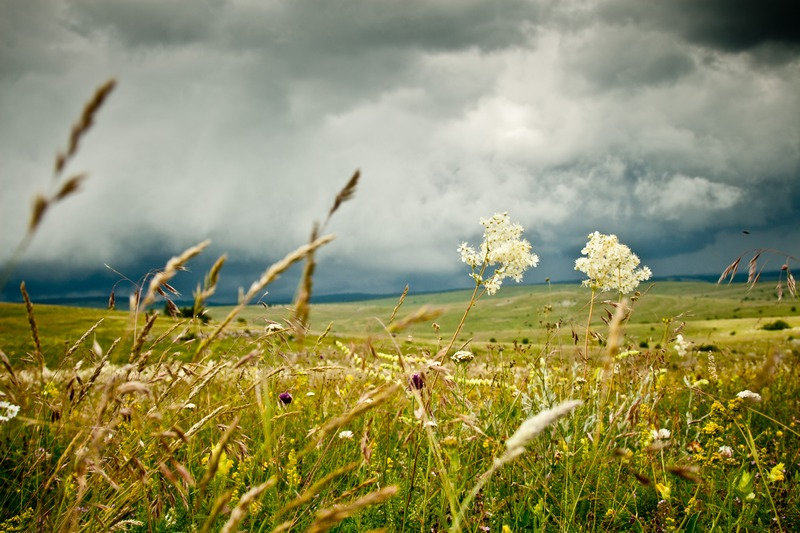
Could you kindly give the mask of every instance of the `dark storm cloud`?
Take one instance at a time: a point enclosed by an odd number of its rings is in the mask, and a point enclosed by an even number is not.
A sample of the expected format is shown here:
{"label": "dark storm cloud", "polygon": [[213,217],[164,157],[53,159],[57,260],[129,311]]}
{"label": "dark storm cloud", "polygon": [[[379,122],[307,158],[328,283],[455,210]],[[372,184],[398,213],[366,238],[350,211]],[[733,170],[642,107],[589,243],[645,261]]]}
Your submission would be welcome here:
{"label": "dark storm cloud", "polygon": [[601,4],[600,12],[610,21],[655,27],[669,33],[676,33],[691,42],[728,52],[739,52],[765,46],[774,47],[774,53],[780,56],[786,47],[796,51],[800,46],[800,27],[797,23],[797,7],[794,2],[782,0],[675,0],[668,2],[640,2],[636,0],[622,0]]}
{"label": "dark storm cloud", "polygon": [[[322,219],[334,196],[357,167],[363,176],[355,198],[330,221],[338,239],[319,254],[317,292],[398,292],[413,279],[412,290],[430,290],[469,282],[454,250],[460,242],[480,239],[479,217],[505,211],[522,223],[542,262],[525,280],[574,279],[573,262],[591,231],[617,234],[660,274],[719,270],[740,251],[742,227],[765,243],[791,242],[800,219],[800,64],[795,35],[782,29],[769,2],[761,13],[745,3],[598,1],[521,2],[326,1],[113,2],[51,1],[0,3],[0,155],[2,180],[0,250],[10,250],[24,232],[31,196],[48,188],[54,151],[65,144],[70,125],[94,86],[114,73],[121,82],[98,116],[70,171],[90,171],[81,193],[49,212],[19,272],[37,276],[58,264],[60,280],[113,263],[134,274],[162,266],[166,258],[210,236],[214,247],[194,265],[188,291],[219,253],[229,253],[220,293],[230,294],[252,282],[262,269],[306,240],[313,220]],[[292,295],[295,272],[271,289],[273,295]]]}

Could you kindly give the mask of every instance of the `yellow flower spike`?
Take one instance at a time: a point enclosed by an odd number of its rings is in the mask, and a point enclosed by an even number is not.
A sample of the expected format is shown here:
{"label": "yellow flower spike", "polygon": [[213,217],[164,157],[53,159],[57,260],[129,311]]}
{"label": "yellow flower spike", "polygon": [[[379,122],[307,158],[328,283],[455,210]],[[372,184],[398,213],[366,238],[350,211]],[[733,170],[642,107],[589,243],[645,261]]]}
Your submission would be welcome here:
{"label": "yellow flower spike", "polygon": [[671,493],[671,489],[669,484],[656,483],[655,487],[659,495],[665,500],[669,500]]}
{"label": "yellow flower spike", "polygon": [[512,533],[512,531],[510,527],[508,525],[504,524],[502,527],[502,532],[500,533]]}
{"label": "yellow flower spike", "polygon": [[784,473],[784,469],[785,465],[781,462],[771,469],[768,478],[769,482],[777,482],[785,480]]}

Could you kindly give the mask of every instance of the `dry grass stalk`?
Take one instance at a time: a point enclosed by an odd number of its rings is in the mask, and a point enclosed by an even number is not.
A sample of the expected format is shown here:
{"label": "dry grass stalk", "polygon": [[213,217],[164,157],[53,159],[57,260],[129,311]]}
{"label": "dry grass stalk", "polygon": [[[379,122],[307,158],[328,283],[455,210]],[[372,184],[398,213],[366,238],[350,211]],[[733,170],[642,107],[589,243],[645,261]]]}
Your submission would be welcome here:
{"label": "dry grass stalk", "polygon": [[681,478],[694,483],[699,483],[703,480],[699,476],[699,468],[695,465],[678,465],[674,466],[668,466],[665,470]]}
{"label": "dry grass stalk", "polygon": [[239,523],[243,520],[247,513],[250,505],[266,490],[277,483],[277,477],[272,475],[266,482],[251,489],[243,495],[239,502],[232,512],[230,517],[221,530],[221,533],[232,533],[237,531]]}
{"label": "dry grass stalk", "polygon": [[276,518],[281,516],[287,512],[306,503],[312,499],[315,495],[319,494],[320,490],[326,486],[332,481],[340,476],[349,472],[356,468],[359,463],[354,462],[337,469],[317,481],[295,498],[280,509],[275,516]]}
{"label": "dry grass stalk", "polygon": [[391,485],[363,496],[348,504],[336,505],[330,508],[319,511],[315,520],[310,526],[306,533],[321,533],[329,530],[334,526],[343,520],[351,516],[362,509],[371,505],[383,503],[398,492],[398,487],[395,485]]}
{"label": "dry grass stalk", "polygon": [[158,317],[158,313],[154,312],[149,318],[137,337],[129,357],[129,363],[133,363],[139,356],[147,336],[154,323]]}
{"label": "dry grass stalk", "polygon": [[264,289],[264,287],[273,281],[292,265],[320,247],[332,241],[335,237],[332,235],[327,235],[318,239],[313,242],[300,247],[286,256],[280,261],[274,264],[267,269],[258,280],[254,282],[243,296],[238,304],[218,325],[211,334],[200,343],[195,353],[195,360],[253,298]]}
{"label": "dry grass stalk", "polygon": [[739,257],[729,265],[725,269],[716,284],[720,284],[726,277],[729,277],[729,285],[733,280],[737,272],[740,261],[741,261],[741,257]]}
{"label": "dry grass stalk", "polygon": [[394,320],[399,309],[402,305],[409,291],[409,286],[407,283],[400,297],[398,302],[394,308],[387,324],[391,324]]}
{"label": "dry grass stalk", "polygon": [[388,326],[388,331],[395,333],[401,331],[414,324],[422,322],[429,322],[436,319],[443,313],[443,309],[433,308],[428,306],[424,306],[416,311],[408,315],[401,320]]}
{"label": "dry grass stalk", "polygon": [[205,302],[215,293],[219,277],[219,273],[228,256],[224,254],[217,259],[205,277],[202,289],[199,284],[195,293],[195,299],[193,313],[196,317],[203,309]]}
{"label": "dry grass stalk", "polygon": [[34,357],[37,363],[39,363],[41,368],[44,368],[43,352],[42,351],[37,325],[34,314],[33,305],[27,292],[24,280],[19,287],[24,300],[26,307],[27,316],[31,331],[32,337],[34,344]]}
{"label": "dry grass stalk", "polygon": [[208,517],[201,528],[200,533],[206,533],[211,530],[211,528],[219,515],[230,500],[233,493],[233,490],[227,490],[219,496],[216,499],[210,512]]}
{"label": "dry grass stalk", "polygon": [[70,349],[68,349],[64,356],[65,359],[70,357],[79,347],[95,330],[104,320],[104,318],[102,318],[97,322],[84,333],[73,345]]}
{"label": "dry grass stalk", "polygon": [[203,375],[202,380],[196,383],[190,392],[184,403],[190,402],[202,389],[206,387],[209,382],[224,368],[228,366],[228,362],[222,362],[216,366],[211,369]]}
{"label": "dry grass stalk", "polygon": [[356,170],[355,172],[343,189],[338,193],[323,225],[325,227],[333,214],[336,212],[343,202],[351,199],[355,193],[358,182],[360,178],[360,170]]}
{"label": "dry grass stalk", "polygon": [[[310,308],[310,301],[313,285],[313,276],[315,271],[316,265],[313,251],[306,256],[304,268],[298,288],[297,295],[295,302],[293,319],[297,341],[302,345],[309,324]],[[310,237],[309,242],[313,242],[319,238],[319,226],[315,221]]]}
{"label": "dry grass stalk", "polygon": [[333,322],[330,322],[323,333],[318,337],[312,350],[316,350],[316,349],[320,344],[327,336],[330,332],[332,328]]}
{"label": "dry grass stalk", "polygon": [[172,257],[167,263],[163,271],[157,272],[152,278],[146,294],[141,303],[141,308],[146,309],[148,305],[154,302],[158,290],[165,286],[174,291],[168,284],[168,281],[175,275],[178,270],[183,268],[184,264],[199,254],[211,243],[208,239],[198,244],[185,250],[184,252],[177,256]]}
{"label": "dry grass stalk", "polygon": [[217,416],[219,413],[228,408],[227,404],[219,406],[213,410],[192,426],[185,433],[186,439],[190,438],[198,431],[211,419]]}
{"label": "dry grass stalk", "polygon": [[76,153],[81,139],[86,132],[90,129],[94,122],[94,117],[97,112],[116,85],[116,80],[112,78],[96,89],[95,93],[92,97],[85,105],[80,118],[72,127],[69,139],[66,153],[61,153],[57,154],[55,164],[55,171],[57,175],[62,172],[68,160]]}
{"label": "dry grass stalk", "polygon": [[19,389],[20,385],[16,375],[14,371],[6,354],[0,348],[0,361],[10,376],[12,382],[15,388]]}
{"label": "dry grass stalk", "polygon": [[[302,344],[309,326],[310,306],[310,301],[313,285],[313,277],[316,266],[313,250],[306,257],[303,273],[300,280],[295,301],[293,320],[295,325],[297,340]],[[326,227],[331,217],[338,209],[342,203],[352,198],[355,192],[360,175],[358,169],[337,195],[322,227],[317,222],[313,224],[309,242],[313,242],[318,239],[320,231]]]}

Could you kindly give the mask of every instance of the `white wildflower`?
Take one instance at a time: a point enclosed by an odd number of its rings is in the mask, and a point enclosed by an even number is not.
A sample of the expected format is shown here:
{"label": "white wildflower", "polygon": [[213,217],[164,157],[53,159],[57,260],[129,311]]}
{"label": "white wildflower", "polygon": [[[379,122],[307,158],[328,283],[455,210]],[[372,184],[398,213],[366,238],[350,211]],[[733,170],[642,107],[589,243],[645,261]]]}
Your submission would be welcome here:
{"label": "white wildflower", "polygon": [[193,402],[189,402],[183,405],[183,409],[190,409],[188,410],[194,409],[196,408],[196,404],[192,403]]}
{"label": "white wildflower", "polygon": [[265,327],[265,331],[269,333],[270,332],[283,331],[281,330],[285,329],[281,324],[273,322],[271,322]]}
{"label": "white wildflower", "polygon": [[20,408],[18,405],[13,404],[6,401],[0,401],[0,422],[7,422],[16,417],[19,412]]}
{"label": "white wildflower", "polygon": [[737,397],[742,399],[749,400],[756,402],[760,402],[762,399],[761,395],[746,389],[737,393]]}
{"label": "white wildflower", "polygon": [[461,350],[454,353],[451,357],[452,361],[457,364],[464,364],[469,362],[474,359],[474,355],[472,352],[465,350]]}
{"label": "white wildflower", "polygon": [[[511,222],[507,213],[497,213],[490,218],[481,218],[480,222],[484,227],[484,239],[477,251],[465,242],[458,247],[462,262],[466,263],[472,270],[471,276],[479,284],[483,284],[488,295],[492,295],[497,291],[507,276],[519,283],[522,279],[522,274],[530,267],[537,267],[539,259],[536,254],[531,253],[531,245],[527,240],[521,238],[523,230],[522,226]],[[496,265],[495,270],[483,278],[479,272],[488,267]]]}
{"label": "white wildflower", "polygon": [[727,458],[731,458],[733,455],[733,450],[730,446],[726,446],[724,445],[719,447],[718,453],[723,457]]}
{"label": "white wildflower", "polygon": [[338,434],[338,438],[341,439],[351,439],[354,437],[354,433],[352,431],[348,430],[343,430]]}
{"label": "white wildflower", "polygon": [[674,346],[677,353],[680,357],[685,357],[691,348],[691,342],[685,339],[682,334],[678,334],[676,338],[676,342]]}
{"label": "white wildflower", "polygon": [[656,430],[656,429],[651,430],[651,435],[654,440],[668,440],[671,436],[671,431],[664,428]]}
{"label": "white wildflower", "polygon": [[583,285],[599,291],[616,290],[623,294],[627,294],[635,289],[641,281],[649,279],[652,273],[648,267],[636,268],[640,262],[639,258],[625,245],[619,243],[616,235],[604,235],[596,231],[588,236],[589,240],[581,253],[587,256],[577,259],[575,263],[575,269],[585,273],[589,279],[582,281]]}

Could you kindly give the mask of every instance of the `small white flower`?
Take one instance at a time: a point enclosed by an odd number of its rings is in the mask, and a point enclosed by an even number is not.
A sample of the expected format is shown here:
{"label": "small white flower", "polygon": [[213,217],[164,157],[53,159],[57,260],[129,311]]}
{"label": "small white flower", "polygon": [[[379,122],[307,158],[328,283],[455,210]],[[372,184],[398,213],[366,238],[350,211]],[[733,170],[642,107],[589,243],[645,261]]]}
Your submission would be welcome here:
{"label": "small white flower", "polygon": [[718,451],[721,456],[727,458],[731,458],[733,455],[733,450],[731,447],[723,445],[724,446],[720,446]]}
{"label": "small white flower", "polygon": [[196,408],[196,404],[189,402],[190,403],[186,403],[183,407],[185,409],[190,409],[188,410],[194,409]]}
{"label": "small white flower", "polygon": [[354,433],[352,431],[348,430],[343,430],[338,434],[338,438],[341,439],[351,439],[354,437]]}
{"label": "small white flower", "polygon": [[461,350],[454,353],[451,357],[452,361],[457,364],[464,364],[469,362],[474,359],[474,355],[472,352],[465,350]]}
{"label": "small white flower", "polygon": [[685,357],[691,348],[691,342],[685,340],[682,334],[678,334],[676,338],[676,342],[674,347],[677,353],[681,357]]}
{"label": "small white flower", "polygon": [[307,398],[308,397],[312,397],[315,396],[315,393],[312,391],[310,391],[306,393]]}
{"label": "small white flower", "polygon": [[749,400],[755,402],[760,402],[762,399],[761,395],[746,389],[737,393],[737,397],[742,399]]}
{"label": "small white flower", "polygon": [[656,429],[651,430],[651,435],[654,440],[668,440],[671,436],[671,431],[662,427],[661,429],[655,430]]}
{"label": "small white flower", "polygon": [[284,329],[285,329],[282,325],[278,323],[273,322],[268,324],[265,328],[266,333],[267,332],[271,332],[280,331]]}
{"label": "small white flower", "polygon": [[18,405],[13,404],[6,401],[0,401],[0,422],[7,422],[16,417],[19,412],[20,408]]}

